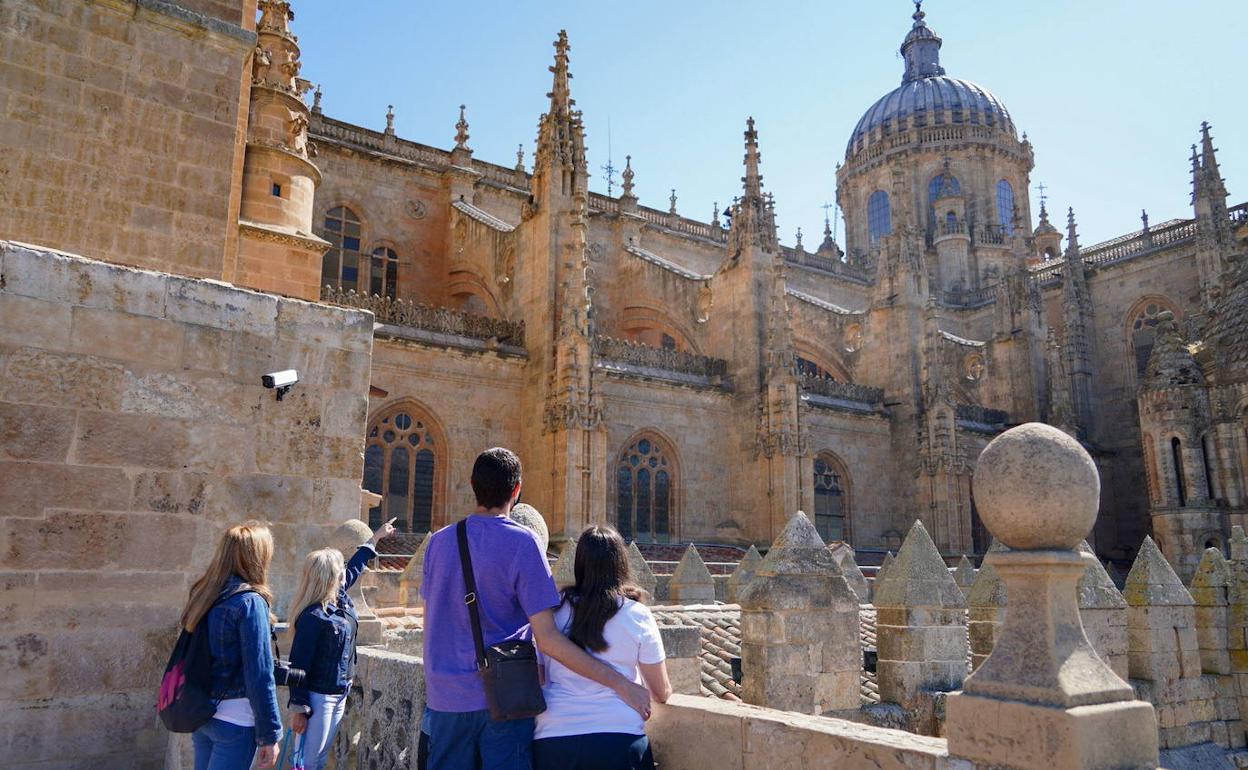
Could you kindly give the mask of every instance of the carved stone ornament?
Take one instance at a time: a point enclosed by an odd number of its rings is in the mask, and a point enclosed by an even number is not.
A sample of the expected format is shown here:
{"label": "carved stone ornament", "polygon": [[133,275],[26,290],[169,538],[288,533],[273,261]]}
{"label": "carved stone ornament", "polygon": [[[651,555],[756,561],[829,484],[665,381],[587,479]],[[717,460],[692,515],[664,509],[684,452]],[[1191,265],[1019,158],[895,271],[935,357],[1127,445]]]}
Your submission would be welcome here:
{"label": "carved stone ornament", "polygon": [[986,363],[984,357],[978,353],[971,353],[966,356],[963,362],[963,372],[965,379],[971,382],[977,382],[981,380],[986,372]]}
{"label": "carved stone ornament", "polygon": [[853,353],[861,350],[864,339],[864,332],[861,324],[857,323],[851,323],[845,330],[843,337],[844,350],[849,353]]}
{"label": "carved stone ornament", "polygon": [[427,213],[427,208],[424,202],[414,198],[407,201],[406,208],[408,215],[414,219],[420,220],[426,217]]}

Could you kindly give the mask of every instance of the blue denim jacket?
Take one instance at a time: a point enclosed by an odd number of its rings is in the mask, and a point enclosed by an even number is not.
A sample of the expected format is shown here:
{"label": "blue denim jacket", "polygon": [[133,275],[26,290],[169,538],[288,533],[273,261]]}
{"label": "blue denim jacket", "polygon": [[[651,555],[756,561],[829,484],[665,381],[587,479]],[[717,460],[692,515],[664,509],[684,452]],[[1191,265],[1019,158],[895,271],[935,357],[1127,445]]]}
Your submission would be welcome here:
{"label": "blue denim jacket", "polygon": [[302,610],[295,622],[295,631],[290,657],[292,666],[306,670],[307,677],[304,688],[290,688],[290,706],[310,706],[308,693],[341,694],[349,690],[354,673],[356,632],[358,621],[353,603],[347,592],[363,572],[367,562],[377,555],[373,545],[366,544],[361,546],[346,565],[343,584],[334,603],[325,608],[318,604],[312,604]]}
{"label": "blue denim jacket", "polygon": [[219,602],[207,613],[210,652],[212,660],[211,697],[218,700],[246,697],[249,701],[255,718],[255,737],[258,747],[273,744],[280,738],[282,729],[273,674],[273,658],[268,604],[253,591],[238,591],[244,581],[232,575],[223,588]]}

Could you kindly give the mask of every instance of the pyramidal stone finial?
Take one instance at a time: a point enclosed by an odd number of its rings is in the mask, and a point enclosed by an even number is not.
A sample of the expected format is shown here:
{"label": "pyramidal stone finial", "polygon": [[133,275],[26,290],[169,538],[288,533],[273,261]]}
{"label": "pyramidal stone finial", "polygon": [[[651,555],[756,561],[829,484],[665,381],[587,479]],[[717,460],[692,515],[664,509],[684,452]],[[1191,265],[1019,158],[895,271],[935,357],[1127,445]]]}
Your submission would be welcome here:
{"label": "pyramidal stone finial", "polygon": [[632,581],[652,598],[656,595],[657,578],[635,542],[631,541],[628,547],[628,562]]}
{"label": "pyramidal stone finial", "polygon": [[1085,539],[1076,550],[1083,555],[1088,565],[1078,584],[1079,604],[1081,609],[1103,608],[1108,609],[1124,609],[1127,605],[1125,600],[1113,582],[1110,576]]}
{"label": "pyramidal stone finial", "polygon": [[855,594],[860,604],[868,604],[871,600],[871,594],[870,587],[864,575],[856,562],[854,549],[845,543],[839,541],[828,547],[851,589]]}
{"label": "pyramidal stone finial", "polygon": [[964,595],[969,594],[970,589],[975,579],[976,571],[967,556],[963,555],[960,559],[953,573],[953,577],[955,582],[959,587],[963,591]]}
{"label": "pyramidal stone finial", "polygon": [[713,603],[715,598],[715,588],[714,579],[694,545],[690,544],[673,572],[669,584],[669,594],[674,603],[686,604]]}
{"label": "pyramidal stone finial", "polygon": [[1227,600],[1226,591],[1231,583],[1230,566],[1218,548],[1207,548],[1204,553],[1192,580],[1190,593],[1197,605],[1206,606],[1225,604]]}
{"label": "pyramidal stone finial", "polygon": [[756,547],[752,543],[745,555],[728,578],[727,597],[730,602],[736,602],[740,591],[754,576],[763,559]]}
{"label": "pyramidal stone finial", "polygon": [[1127,578],[1123,594],[1129,605],[1138,607],[1151,606],[1193,606],[1194,601],[1156,544],[1150,536],[1146,536]]}
{"label": "pyramidal stone finial", "polygon": [[1239,525],[1232,526],[1231,535],[1229,540],[1230,554],[1231,561],[1239,562],[1248,559],[1248,538],[1243,527]]}
{"label": "pyramidal stone finial", "polygon": [[877,569],[874,579],[874,586],[878,586],[885,577],[887,570],[891,567],[895,560],[894,552],[889,551],[886,555]]}
{"label": "pyramidal stone finial", "polygon": [[874,594],[874,602],[877,607],[927,607],[954,608],[967,606],[962,591],[954,580],[934,543],[920,520],[916,519],[882,582],[877,582]]}
{"label": "pyramidal stone finial", "polygon": [[1004,584],[996,570],[990,564],[984,563],[978,571],[967,595],[967,603],[969,607],[980,607],[989,608],[1006,606],[1006,594]]}

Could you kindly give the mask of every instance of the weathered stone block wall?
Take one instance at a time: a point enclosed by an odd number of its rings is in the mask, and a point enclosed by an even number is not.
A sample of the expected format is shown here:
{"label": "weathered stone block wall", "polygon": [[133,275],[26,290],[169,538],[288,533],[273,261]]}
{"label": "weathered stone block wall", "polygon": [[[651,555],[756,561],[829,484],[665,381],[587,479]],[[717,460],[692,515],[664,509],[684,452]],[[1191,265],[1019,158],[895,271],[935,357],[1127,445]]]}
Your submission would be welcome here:
{"label": "weathered stone block wall", "polygon": [[[0,243],[0,597],[0,751],[6,767],[91,766],[158,767],[166,736],[153,717],[154,695],[190,582],[203,569],[224,526],[253,517],[272,521],[277,550],[272,572],[279,616],[292,591],[298,561],[344,519],[358,516],[361,445],[371,351],[372,315],[244,291],[224,284],[126,268],[29,247]],[[297,368],[301,382],[280,402],[259,383],[262,373]]]}
{"label": "weathered stone block wall", "polygon": [[[848,523],[850,537],[855,547],[886,546],[885,532],[905,533],[917,512],[907,505],[895,485],[878,483],[879,479],[896,477],[896,464],[892,450],[889,421],[885,417],[857,415],[826,409],[812,408],[805,412],[812,458],[821,452],[830,451],[843,462],[849,478],[841,480],[849,490]],[[813,481],[813,459],[810,474]]]}
{"label": "weathered stone block wall", "polygon": [[254,44],[254,34],[240,27],[245,3],[198,0],[190,10],[174,4],[139,0],[108,2],[42,2],[18,0],[0,5],[0,151],[0,237],[38,243],[111,261],[202,277],[224,278],[227,255],[232,261],[235,226],[229,215],[236,175],[243,63]]}

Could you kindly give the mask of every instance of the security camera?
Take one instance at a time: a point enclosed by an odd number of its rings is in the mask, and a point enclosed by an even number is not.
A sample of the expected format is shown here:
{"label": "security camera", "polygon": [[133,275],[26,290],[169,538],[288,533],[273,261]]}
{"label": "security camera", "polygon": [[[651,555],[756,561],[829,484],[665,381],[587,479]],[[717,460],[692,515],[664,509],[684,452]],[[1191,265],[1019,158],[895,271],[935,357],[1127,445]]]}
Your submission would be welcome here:
{"label": "security camera", "polygon": [[298,381],[298,372],[293,369],[266,374],[262,376],[262,384],[265,388],[272,389],[276,389],[276,400],[280,401],[283,397]]}

